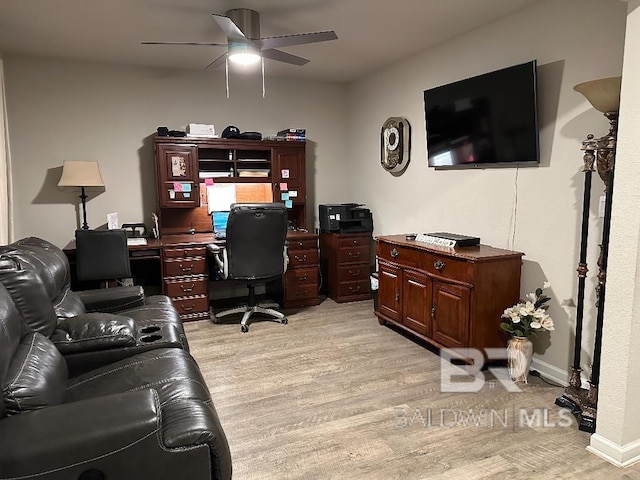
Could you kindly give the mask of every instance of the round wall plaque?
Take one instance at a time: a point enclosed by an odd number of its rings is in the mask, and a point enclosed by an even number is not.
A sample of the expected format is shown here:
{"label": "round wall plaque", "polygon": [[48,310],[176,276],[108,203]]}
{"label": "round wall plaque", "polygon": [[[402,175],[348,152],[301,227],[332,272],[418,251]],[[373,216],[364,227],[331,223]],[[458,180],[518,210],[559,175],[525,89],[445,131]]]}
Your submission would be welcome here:
{"label": "round wall plaque", "polygon": [[383,124],[381,131],[381,164],[384,169],[391,173],[402,173],[406,168],[409,162],[410,142],[410,125],[406,119],[401,117],[389,117]]}

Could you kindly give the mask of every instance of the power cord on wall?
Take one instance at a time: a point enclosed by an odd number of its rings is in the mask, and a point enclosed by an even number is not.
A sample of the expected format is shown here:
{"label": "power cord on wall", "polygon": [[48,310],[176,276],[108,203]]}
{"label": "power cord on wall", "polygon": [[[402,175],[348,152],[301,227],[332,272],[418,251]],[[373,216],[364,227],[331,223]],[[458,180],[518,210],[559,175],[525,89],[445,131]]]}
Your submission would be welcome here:
{"label": "power cord on wall", "polygon": [[515,175],[514,180],[514,198],[512,214],[512,235],[510,248],[513,249],[515,246],[515,242],[517,219],[518,195],[518,185],[519,167],[516,167]]}

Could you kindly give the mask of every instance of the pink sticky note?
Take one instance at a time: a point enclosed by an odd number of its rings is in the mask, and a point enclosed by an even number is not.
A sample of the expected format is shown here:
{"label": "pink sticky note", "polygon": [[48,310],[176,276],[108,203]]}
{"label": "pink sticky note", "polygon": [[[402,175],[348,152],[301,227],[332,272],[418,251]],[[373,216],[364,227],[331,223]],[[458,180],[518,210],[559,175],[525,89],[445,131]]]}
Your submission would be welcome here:
{"label": "pink sticky note", "polygon": [[288,189],[288,184],[286,182],[282,182],[281,184],[280,182],[280,190],[283,191],[287,191]]}
{"label": "pink sticky note", "polygon": [[174,185],[174,190],[177,192],[181,192],[183,191],[182,187],[182,183],[180,182],[174,182],[173,187]]}
{"label": "pink sticky note", "polygon": [[212,178],[206,178],[205,181],[205,185],[208,186],[212,186],[214,183]]}

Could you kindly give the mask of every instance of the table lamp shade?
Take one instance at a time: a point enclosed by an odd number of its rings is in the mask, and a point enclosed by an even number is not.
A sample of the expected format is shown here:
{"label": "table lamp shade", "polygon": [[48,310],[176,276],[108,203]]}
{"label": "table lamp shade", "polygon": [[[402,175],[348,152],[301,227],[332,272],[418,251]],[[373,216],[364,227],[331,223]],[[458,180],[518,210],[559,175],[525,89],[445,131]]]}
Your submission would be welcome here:
{"label": "table lamp shade", "polygon": [[98,162],[86,161],[64,161],[62,174],[58,184],[59,187],[103,187],[104,183],[100,173]]}
{"label": "table lamp shade", "polygon": [[574,86],[574,90],[584,95],[595,109],[603,113],[618,112],[620,103],[621,77],[610,77],[581,83]]}

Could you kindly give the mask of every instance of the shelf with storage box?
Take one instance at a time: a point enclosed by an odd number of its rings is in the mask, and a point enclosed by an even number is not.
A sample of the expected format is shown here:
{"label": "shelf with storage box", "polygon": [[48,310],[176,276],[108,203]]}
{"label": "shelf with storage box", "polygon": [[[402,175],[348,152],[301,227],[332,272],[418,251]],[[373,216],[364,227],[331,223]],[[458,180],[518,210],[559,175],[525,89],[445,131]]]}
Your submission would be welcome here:
{"label": "shelf with storage box", "polygon": [[372,233],[337,233],[321,232],[320,237],[321,262],[326,276],[328,296],[339,303],[371,299],[370,278],[371,248],[372,240]]}
{"label": "shelf with storage box", "polygon": [[211,231],[211,222],[206,206],[206,183],[270,184],[273,201],[290,201],[289,224],[298,228],[306,228],[306,199],[305,142],[291,142],[212,138],[165,137],[156,136],[154,141],[161,234]]}
{"label": "shelf with storage box", "polygon": [[414,240],[406,240],[404,235],[379,236],[376,240],[376,252],[378,260],[378,307],[376,314],[381,324],[390,323],[410,332],[437,347],[463,348],[468,347],[479,349],[494,347],[503,348],[506,344],[506,337],[499,327],[502,311],[519,300],[522,253],[482,245],[452,249],[433,246]]}

